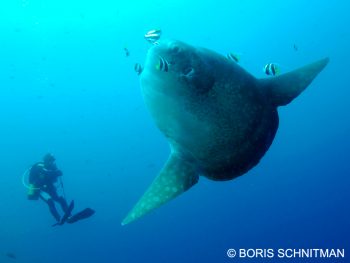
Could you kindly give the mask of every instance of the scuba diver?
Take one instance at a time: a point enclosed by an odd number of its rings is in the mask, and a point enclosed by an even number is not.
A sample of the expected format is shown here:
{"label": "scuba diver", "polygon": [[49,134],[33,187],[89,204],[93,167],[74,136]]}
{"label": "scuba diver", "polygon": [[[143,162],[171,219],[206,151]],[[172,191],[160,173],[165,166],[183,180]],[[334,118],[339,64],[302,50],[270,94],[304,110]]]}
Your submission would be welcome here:
{"label": "scuba diver", "polygon": [[[71,216],[72,211],[74,207],[74,200],[68,205],[65,197],[58,194],[56,186],[58,179],[60,179],[62,190],[63,186],[61,178],[62,173],[57,167],[55,163],[55,158],[52,154],[48,153],[43,157],[43,161],[35,164],[30,168],[29,172],[29,176],[28,195],[28,200],[36,200],[40,199],[47,203],[48,207],[56,222],[53,226],[59,225],[63,225],[65,222],[69,223],[73,223],[79,220],[89,217],[94,214],[95,211],[89,208],[87,208],[73,216]],[[55,202],[59,203],[64,213],[62,217],[59,214],[56,208]]]}

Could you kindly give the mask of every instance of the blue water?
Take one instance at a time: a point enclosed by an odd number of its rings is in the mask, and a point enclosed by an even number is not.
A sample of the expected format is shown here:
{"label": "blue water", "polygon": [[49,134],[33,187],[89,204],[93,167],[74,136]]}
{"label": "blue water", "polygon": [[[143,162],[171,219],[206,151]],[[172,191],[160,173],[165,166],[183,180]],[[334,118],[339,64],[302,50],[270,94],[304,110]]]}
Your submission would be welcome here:
{"label": "blue water", "polygon": [[[165,0],[122,2],[116,1],[18,0],[0,2],[0,162],[1,168],[0,185],[0,262],[54,263],[63,262],[167,262],[349,262],[350,245],[350,156],[350,109],[349,72],[350,62],[349,1],[286,0],[206,1]],[[168,143],[155,126],[143,102],[139,86],[139,79],[133,70],[134,62],[143,62],[149,45],[143,38],[144,33],[155,27],[162,28],[164,38],[169,37],[212,49],[223,54],[233,51],[241,55],[241,65],[257,77],[264,77],[262,67],[269,62],[277,62],[284,72],[327,56],[332,60],[304,93],[289,105],[279,109],[280,126],[273,144],[259,165],[240,178],[227,182],[213,182],[203,178],[190,191],[132,224],[123,227],[119,224],[160,170],[169,153]],[[92,206],[97,212],[91,219],[75,224],[52,228],[53,219],[42,201],[28,201],[21,180],[22,173],[34,163],[40,160],[47,151],[56,155],[58,167],[64,172],[63,179],[67,199],[75,199],[77,210]],[[229,259],[226,254],[228,248],[240,249],[255,248],[345,248],[346,259]],[[130,57],[125,57],[124,46],[130,50]],[[17,259],[10,258],[5,253],[13,253]]]}

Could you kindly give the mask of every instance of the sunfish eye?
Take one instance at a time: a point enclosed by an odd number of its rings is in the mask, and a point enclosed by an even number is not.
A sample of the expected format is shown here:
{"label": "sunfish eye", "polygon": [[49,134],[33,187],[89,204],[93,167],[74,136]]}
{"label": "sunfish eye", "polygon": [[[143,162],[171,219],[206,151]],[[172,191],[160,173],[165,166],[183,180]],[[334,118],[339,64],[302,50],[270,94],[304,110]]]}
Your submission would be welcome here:
{"label": "sunfish eye", "polygon": [[182,50],[182,48],[176,43],[171,43],[168,48],[169,52],[174,55],[175,55],[181,52]]}
{"label": "sunfish eye", "polygon": [[173,54],[174,53],[178,53],[180,50],[181,49],[177,46],[174,46],[172,49]]}

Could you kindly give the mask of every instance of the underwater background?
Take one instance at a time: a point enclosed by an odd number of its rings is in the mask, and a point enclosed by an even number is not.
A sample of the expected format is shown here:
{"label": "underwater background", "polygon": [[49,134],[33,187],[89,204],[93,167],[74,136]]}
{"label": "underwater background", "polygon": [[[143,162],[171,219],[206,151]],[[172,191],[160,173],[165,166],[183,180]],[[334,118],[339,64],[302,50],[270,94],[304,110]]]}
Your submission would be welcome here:
{"label": "underwater background", "polygon": [[[350,244],[350,154],[350,109],[349,63],[350,59],[350,4],[347,0],[329,1],[304,0],[190,1],[186,0],[122,1],[15,0],[0,2],[0,185],[0,262],[33,262],[37,263],[80,262],[153,262],[349,262]],[[265,77],[262,68],[266,63],[275,62],[279,64],[283,73],[327,56],[332,60],[302,95],[287,106],[279,108],[280,124],[276,137],[271,147],[259,164],[245,175],[229,182],[215,182],[202,178],[191,190],[132,224],[121,226],[121,221],[150,184],[168,157],[169,151],[168,143],[156,127],[143,102],[138,77],[133,68],[135,63],[143,63],[149,45],[142,36],[152,28],[162,28],[164,38],[174,38],[223,53],[234,52],[241,56],[240,65],[259,78]],[[62,170],[65,194],[68,200],[74,199],[77,210],[89,207],[96,209],[96,214],[87,220],[75,224],[52,228],[54,220],[44,202],[27,200],[26,189],[22,184],[22,174],[48,151],[55,155],[58,168]],[[230,248],[345,248],[346,259],[229,259],[225,253]],[[124,48],[130,50],[130,56],[126,56]]]}

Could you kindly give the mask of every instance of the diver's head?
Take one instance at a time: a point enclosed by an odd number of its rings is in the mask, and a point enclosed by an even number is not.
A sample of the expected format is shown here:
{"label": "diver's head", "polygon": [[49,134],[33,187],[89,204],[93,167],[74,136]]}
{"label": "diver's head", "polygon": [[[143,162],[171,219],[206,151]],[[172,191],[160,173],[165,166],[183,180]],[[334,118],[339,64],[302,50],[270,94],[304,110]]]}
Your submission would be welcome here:
{"label": "diver's head", "polygon": [[43,160],[45,166],[49,166],[53,164],[54,163],[56,159],[55,158],[51,153],[48,153],[44,155]]}

